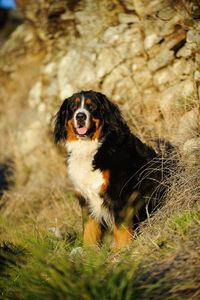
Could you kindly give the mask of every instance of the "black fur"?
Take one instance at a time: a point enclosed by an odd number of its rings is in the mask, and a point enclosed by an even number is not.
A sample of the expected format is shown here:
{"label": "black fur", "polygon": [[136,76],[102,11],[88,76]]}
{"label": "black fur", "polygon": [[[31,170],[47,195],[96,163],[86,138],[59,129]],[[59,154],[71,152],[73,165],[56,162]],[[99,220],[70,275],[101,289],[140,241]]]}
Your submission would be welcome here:
{"label": "black fur", "polygon": [[[154,201],[157,200],[157,197],[161,198],[164,191],[163,178],[166,174],[166,172],[163,168],[163,164],[166,163],[161,156],[156,154],[154,150],[141,142],[137,137],[132,134],[124,121],[119,117],[118,122],[118,126],[116,130],[108,131],[104,142],[94,158],[94,169],[99,169],[102,171],[108,169],[110,172],[110,183],[106,192],[105,198],[111,199],[111,208],[114,213],[116,223],[121,223],[126,216],[121,213],[126,206],[130,205],[135,207],[134,222],[135,228],[138,223],[138,217],[135,215],[139,216],[139,221],[143,221],[147,217],[146,204],[148,204],[148,212],[151,213],[154,207],[159,203]],[[128,202],[133,192],[138,192],[137,196],[132,203]]]}
{"label": "black fur", "polygon": [[[98,92],[90,91],[75,94],[64,101],[58,113],[56,118],[54,134],[56,143],[67,138],[65,120],[71,118],[73,113],[72,108],[75,98],[84,95],[85,99],[90,98],[95,105],[95,109],[90,113],[96,118],[100,119],[103,125],[100,138],[102,144],[93,159],[93,166],[94,170],[98,169],[102,172],[106,170],[110,172],[109,184],[105,192],[102,196],[105,204],[114,215],[116,224],[122,223],[125,217],[127,207],[133,207],[133,223],[136,228],[139,221],[143,221],[147,216],[158,204],[157,200],[161,198],[165,190],[165,186],[162,180],[169,176],[167,159],[163,158],[161,154],[157,154],[153,149],[140,141],[135,135],[131,133],[129,128],[121,115],[119,108],[113,103],[108,100],[106,96]],[[92,136],[91,130],[89,135]]]}
{"label": "black fur", "polygon": [[62,140],[65,140],[67,138],[67,134],[65,125],[65,121],[68,116],[68,106],[69,100],[67,99],[66,98],[60,108],[60,109],[57,113],[56,118],[54,130],[54,137],[55,143],[57,143]]}

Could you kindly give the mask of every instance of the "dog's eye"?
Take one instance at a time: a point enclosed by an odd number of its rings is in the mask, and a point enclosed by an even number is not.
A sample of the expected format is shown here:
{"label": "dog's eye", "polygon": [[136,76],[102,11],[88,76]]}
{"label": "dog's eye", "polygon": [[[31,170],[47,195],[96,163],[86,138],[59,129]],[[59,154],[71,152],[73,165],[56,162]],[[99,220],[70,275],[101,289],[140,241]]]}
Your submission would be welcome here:
{"label": "dog's eye", "polygon": [[92,106],[91,104],[89,107],[90,110],[93,110],[94,108],[93,104]]}

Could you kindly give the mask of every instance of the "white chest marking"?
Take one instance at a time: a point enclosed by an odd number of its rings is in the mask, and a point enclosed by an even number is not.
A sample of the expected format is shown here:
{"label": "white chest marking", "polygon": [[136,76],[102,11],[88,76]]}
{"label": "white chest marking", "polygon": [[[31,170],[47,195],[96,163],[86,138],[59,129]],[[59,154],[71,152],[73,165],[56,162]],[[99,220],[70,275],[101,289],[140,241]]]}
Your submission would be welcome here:
{"label": "white chest marking", "polygon": [[69,153],[68,166],[68,173],[73,183],[75,188],[86,200],[90,209],[92,217],[100,221],[104,220],[109,226],[112,226],[112,216],[106,208],[102,206],[103,200],[99,195],[101,187],[104,183],[104,179],[100,170],[93,170],[93,166],[92,163],[95,155],[100,145],[98,140],[81,140],[77,141],[66,143],[66,146]]}

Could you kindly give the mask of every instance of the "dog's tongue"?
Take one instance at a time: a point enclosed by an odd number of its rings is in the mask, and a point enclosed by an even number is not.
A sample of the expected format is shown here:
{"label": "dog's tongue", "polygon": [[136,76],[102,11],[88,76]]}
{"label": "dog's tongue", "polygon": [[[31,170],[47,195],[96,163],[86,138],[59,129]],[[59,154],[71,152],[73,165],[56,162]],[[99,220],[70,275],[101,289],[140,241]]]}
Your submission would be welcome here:
{"label": "dog's tongue", "polygon": [[78,128],[76,129],[79,135],[83,135],[86,134],[87,130],[87,128],[85,127],[80,127],[82,128]]}

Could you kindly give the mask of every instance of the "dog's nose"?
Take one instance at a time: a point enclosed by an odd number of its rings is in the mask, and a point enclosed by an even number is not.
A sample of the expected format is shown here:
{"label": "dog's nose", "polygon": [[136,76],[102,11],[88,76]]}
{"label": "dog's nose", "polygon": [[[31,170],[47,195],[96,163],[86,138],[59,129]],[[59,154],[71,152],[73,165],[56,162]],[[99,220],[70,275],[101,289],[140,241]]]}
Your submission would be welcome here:
{"label": "dog's nose", "polygon": [[76,116],[77,121],[85,121],[87,117],[85,113],[81,112],[79,112]]}

